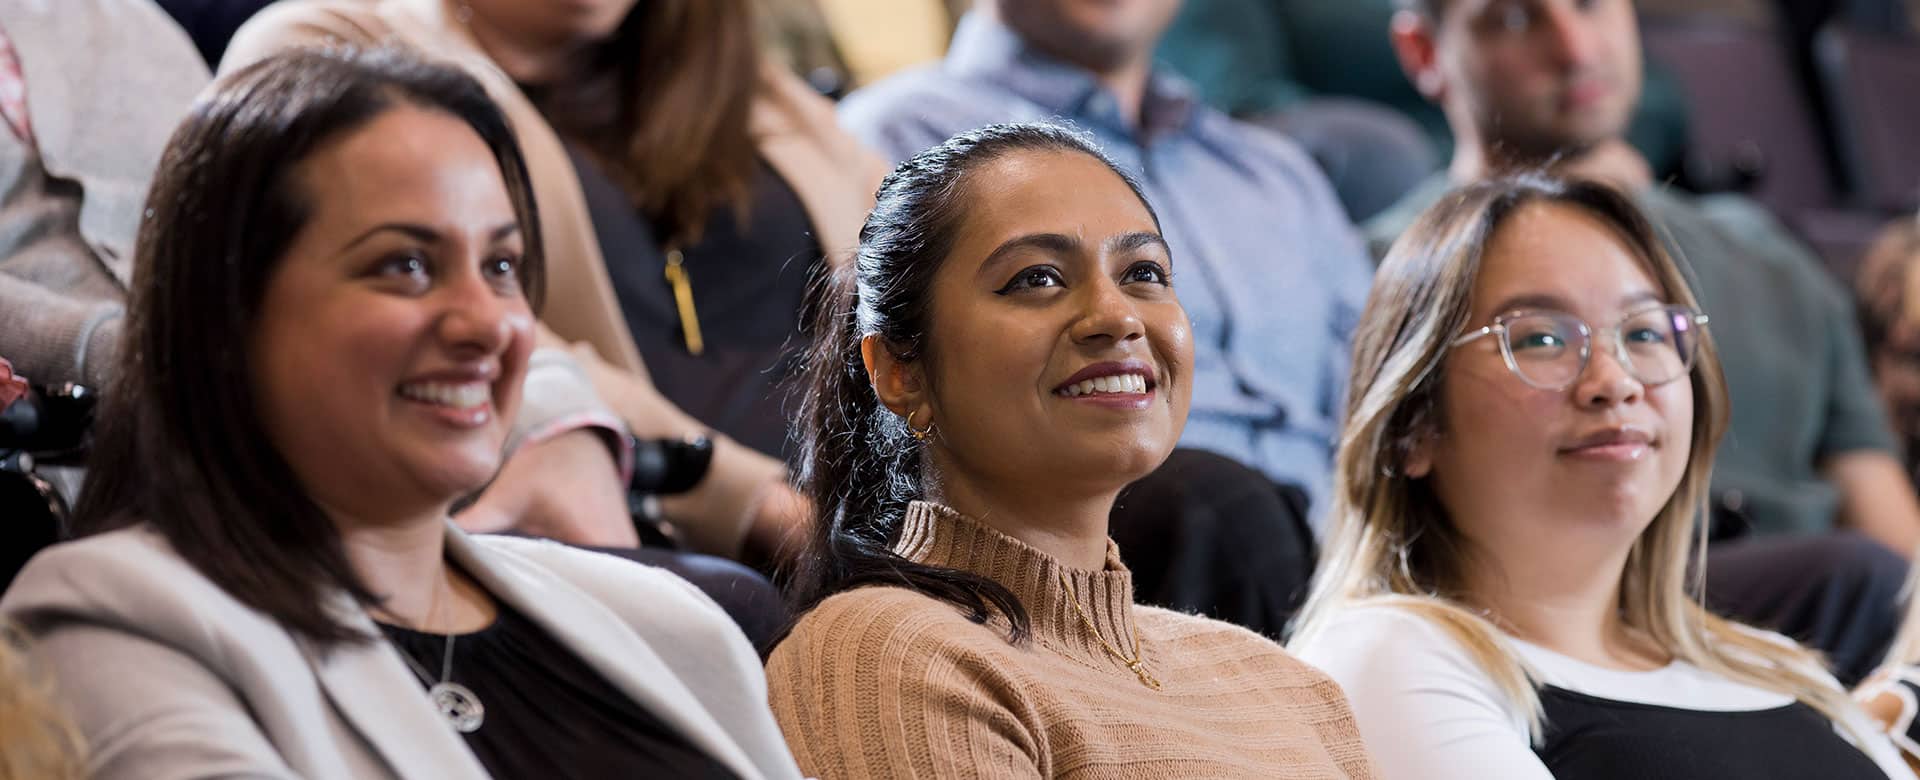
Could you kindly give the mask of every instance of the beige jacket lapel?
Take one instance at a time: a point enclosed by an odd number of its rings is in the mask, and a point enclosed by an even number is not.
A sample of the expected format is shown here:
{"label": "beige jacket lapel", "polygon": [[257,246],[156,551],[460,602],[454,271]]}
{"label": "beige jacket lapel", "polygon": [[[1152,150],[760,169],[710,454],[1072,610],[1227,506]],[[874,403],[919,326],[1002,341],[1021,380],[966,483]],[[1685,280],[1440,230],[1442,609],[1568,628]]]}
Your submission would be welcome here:
{"label": "beige jacket lapel", "polygon": [[[383,640],[361,644],[341,644],[323,651],[304,640],[300,644],[329,700],[340,715],[383,760],[398,778],[485,778],[489,776],[465,745],[463,739],[444,721],[421,692],[421,681],[407,667],[392,644]],[[364,610],[343,594],[336,600],[336,608],[356,630],[379,636],[379,630]]]}
{"label": "beige jacket lapel", "polygon": [[614,613],[586,593],[547,571],[482,547],[460,533],[450,530],[447,540],[448,555],[491,594],[539,624],[596,671],[702,751],[722,762],[743,780],[762,778],[760,771],[693,694],[664,663],[657,653]]}

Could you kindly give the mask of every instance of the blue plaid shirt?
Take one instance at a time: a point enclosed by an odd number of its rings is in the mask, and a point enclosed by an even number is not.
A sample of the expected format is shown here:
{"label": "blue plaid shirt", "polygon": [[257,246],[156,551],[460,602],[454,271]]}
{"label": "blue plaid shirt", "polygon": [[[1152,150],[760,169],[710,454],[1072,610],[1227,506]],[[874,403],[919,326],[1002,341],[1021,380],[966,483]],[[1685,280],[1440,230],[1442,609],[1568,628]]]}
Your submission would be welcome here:
{"label": "blue plaid shirt", "polygon": [[1308,491],[1317,512],[1324,508],[1350,356],[1350,338],[1369,287],[1373,264],[1325,177],[1308,156],[1284,137],[1238,122],[1194,99],[1188,85],[1168,73],[1155,73],[1143,102],[1140,128],[1123,121],[1115,98],[1087,72],[1041,55],[996,22],[971,13],[961,21],[945,61],[902,73],[850,95],[840,106],[841,124],[872,146],[898,161],[968,129],[1008,121],[1061,121],[1093,134],[1105,153],[1139,180],[1158,214],[1172,252],[1178,295],[1192,322],[1195,356],[1192,411],[1181,445],[1225,454]]}

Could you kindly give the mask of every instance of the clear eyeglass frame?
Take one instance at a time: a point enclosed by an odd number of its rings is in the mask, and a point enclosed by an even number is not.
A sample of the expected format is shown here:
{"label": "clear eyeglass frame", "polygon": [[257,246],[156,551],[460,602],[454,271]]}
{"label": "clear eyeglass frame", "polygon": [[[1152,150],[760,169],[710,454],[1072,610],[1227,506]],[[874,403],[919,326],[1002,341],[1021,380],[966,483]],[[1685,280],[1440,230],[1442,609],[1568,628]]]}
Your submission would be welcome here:
{"label": "clear eyeglass frame", "polygon": [[[1509,312],[1495,317],[1492,324],[1463,333],[1450,342],[1449,348],[1457,348],[1488,335],[1501,336],[1497,341],[1503,359],[1510,372],[1530,387],[1551,391],[1564,391],[1575,385],[1591,363],[1592,346],[1596,333],[1585,321],[1569,313],[1548,309],[1533,309]],[[1578,334],[1578,366],[1562,382],[1543,381],[1527,374],[1514,354],[1511,336],[1514,322],[1543,318],[1574,326],[1571,332]],[[1679,363],[1671,375],[1645,374],[1635,361],[1622,336],[1622,330],[1633,320],[1655,312],[1665,312],[1677,335],[1680,330],[1703,330],[1710,317],[1694,308],[1676,304],[1637,308],[1624,314],[1612,325],[1599,332],[1611,334],[1615,360],[1637,381],[1648,388],[1682,378],[1691,372],[1698,349],[1699,337],[1688,339],[1684,347],[1677,348]]]}

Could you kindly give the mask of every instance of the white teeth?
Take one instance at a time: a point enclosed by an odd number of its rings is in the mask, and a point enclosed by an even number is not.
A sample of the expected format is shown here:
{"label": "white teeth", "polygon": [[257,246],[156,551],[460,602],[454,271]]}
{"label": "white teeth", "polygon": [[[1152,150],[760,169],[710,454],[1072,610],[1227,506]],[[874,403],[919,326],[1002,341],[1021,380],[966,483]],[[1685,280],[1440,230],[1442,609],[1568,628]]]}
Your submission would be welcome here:
{"label": "white teeth", "polygon": [[1144,394],[1147,390],[1147,377],[1137,374],[1122,374],[1086,380],[1067,387],[1060,392],[1067,397],[1074,397],[1096,393],[1117,394]]}
{"label": "white teeth", "polygon": [[455,383],[421,382],[404,385],[398,390],[402,396],[413,400],[460,409],[469,409],[487,404],[491,399],[491,387],[485,382]]}

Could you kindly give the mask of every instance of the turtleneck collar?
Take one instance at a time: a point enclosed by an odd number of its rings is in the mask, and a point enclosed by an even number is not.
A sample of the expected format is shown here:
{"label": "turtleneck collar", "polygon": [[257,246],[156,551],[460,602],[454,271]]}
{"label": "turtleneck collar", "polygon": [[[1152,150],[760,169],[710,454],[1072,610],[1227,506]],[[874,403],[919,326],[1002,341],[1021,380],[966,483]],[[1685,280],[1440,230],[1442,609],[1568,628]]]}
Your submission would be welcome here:
{"label": "turtleneck collar", "polygon": [[[1111,668],[1131,678],[1135,676],[1123,661],[1111,655],[1094,633],[1125,655],[1134,654],[1136,632],[1131,575],[1119,557],[1117,548],[1109,539],[1105,567],[1097,572],[1068,567],[1041,551],[954,510],[935,503],[917,501],[909,504],[894,551],[903,557],[918,563],[956,569],[983,576],[1008,588],[1029,611],[1034,641],[1052,650],[1100,668]],[[1155,667],[1152,649],[1144,637],[1140,639],[1140,656],[1150,673]]]}

